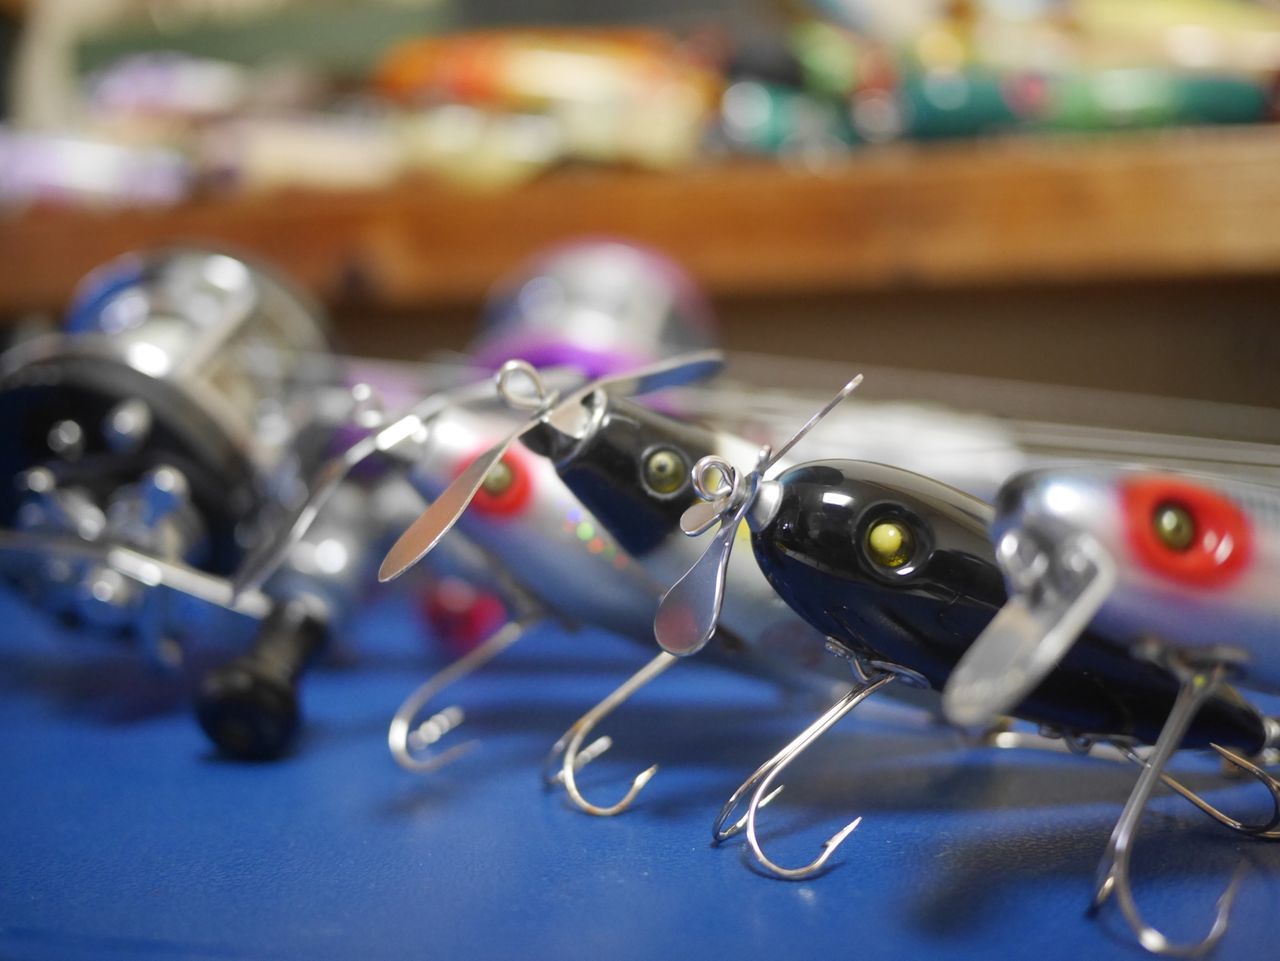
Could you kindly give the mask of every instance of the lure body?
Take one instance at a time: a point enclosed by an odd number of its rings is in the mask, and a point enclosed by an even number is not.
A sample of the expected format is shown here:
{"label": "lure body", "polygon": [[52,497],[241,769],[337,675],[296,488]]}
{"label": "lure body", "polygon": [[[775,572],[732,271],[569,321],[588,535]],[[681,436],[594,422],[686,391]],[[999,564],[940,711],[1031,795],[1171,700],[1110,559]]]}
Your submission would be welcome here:
{"label": "lure body", "polygon": [[1124,648],[1142,647],[1144,651],[1175,650],[1193,661],[1230,663],[1238,686],[1273,693],[1280,690],[1280,495],[1272,488],[1219,478],[1128,468],[1081,467],[1032,471],[1013,478],[1000,490],[992,529],[999,561],[1011,588],[1011,599],[948,687],[947,711],[965,720],[995,713],[1074,647],[1085,625]]}
{"label": "lure body", "polygon": [[[752,546],[761,570],[779,595],[819,632],[839,639],[868,663],[900,666],[940,691],[957,663],[1006,602],[1006,591],[987,533],[993,512],[986,504],[935,481],[894,468],[855,461],[821,461],[794,467],[764,485],[776,485],[767,498],[772,515],[752,533]],[[1014,708],[1016,715],[1072,734],[1135,737],[1152,743],[1172,708],[1178,685],[1167,671],[1136,658],[1094,633],[1086,633],[1059,665]],[[1266,741],[1265,723],[1255,710],[1228,694],[1211,699],[1190,730],[1186,746],[1200,746],[1215,741],[1257,751]],[[885,522],[907,532],[908,547],[887,558],[873,549],[873,531]]]}
{"label": "lure body", "polygon": [[[755,451],[754,446],[734,436],[668,417],[626,400],[601,392],[590,400],[589,427],[582,438],[572,438],[545,427],[525,437],[528,448],[549,458],[565,487],[587,508],[659,586],[643,636],[651,636],[653,608],[665,589],[696,558],[699,546],[680,532],[680,515],[698,500],[689,478],[692,465],[707,454],[739,459]],[[730,563],[727,574],[729,593],[714,649],[722,656],[782,671],[811,673],[847,682],[849,668],[824,653],[824,638],[781,600],[749,558]],[[665,469],[660,473],[653,470],[660,459]]]}
{"label": "lure body", "polygon": [[[1224,646],[1237,649],[1247,657],[1237,683],[1275,694],[1280,688],[1280,492],[1259,485],[1187,475],[1129,470],[1076,469],[1023,475],[1006,485],[1001,493],[993,533],[998,538],[1013,528],[1080,531],[1097,540],[1117,562],[1115,587],[1097,615],[1104,628],[1122,641],[1132,642],[1148,631],[1174,644],[1202,650]],[[1184,510],[1193,528],[1186,546],[1165,544],[1155,527],[1157,510],[1172,505]]]}
{"label": "lure body", "polygon": [[[546,461],[518,448],[507,452],[458,525],[469,541],[498,561],[505,572],[557,615],[571,621],[595,624],[627,636],[646,638],[661,588],[573,495]],[[503,427],[498,417],[453,407],[432,420],[417,443],[404,445],[396,454],[412,463],[408,479],[428,502],[439,495]]]}

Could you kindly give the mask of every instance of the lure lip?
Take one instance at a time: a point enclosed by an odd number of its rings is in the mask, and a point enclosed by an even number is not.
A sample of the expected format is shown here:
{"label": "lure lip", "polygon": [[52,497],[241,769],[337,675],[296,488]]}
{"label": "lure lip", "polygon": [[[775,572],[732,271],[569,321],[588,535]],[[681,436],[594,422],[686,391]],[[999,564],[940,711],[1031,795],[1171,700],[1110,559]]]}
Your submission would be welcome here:
{"label": "lure lip", "polygon": [[1009,588],[1008,600],[956,664],[943,689],[942,707],[946,719],[959,726],[974,726],[990,722],[994,717],[1012,712],[1057,667],[1112,594],[1118,580],[1117,564],[1108,549],[1088,534],[1052,522],[997,525],[996,561]]}

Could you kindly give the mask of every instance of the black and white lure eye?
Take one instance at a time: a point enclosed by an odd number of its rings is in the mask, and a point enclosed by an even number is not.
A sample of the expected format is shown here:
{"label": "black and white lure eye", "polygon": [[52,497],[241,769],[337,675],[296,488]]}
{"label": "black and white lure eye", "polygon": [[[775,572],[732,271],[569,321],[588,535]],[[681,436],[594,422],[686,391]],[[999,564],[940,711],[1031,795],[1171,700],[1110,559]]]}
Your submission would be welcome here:
{"label": "black and white lure eye", "polygon": [[669,446],[657,446],[645,451],[641,459],[640,481],[644,489],[653,496],[665,499],[676,495],[682,491],[690,481],[690,467],[687,458],[681,451]]}

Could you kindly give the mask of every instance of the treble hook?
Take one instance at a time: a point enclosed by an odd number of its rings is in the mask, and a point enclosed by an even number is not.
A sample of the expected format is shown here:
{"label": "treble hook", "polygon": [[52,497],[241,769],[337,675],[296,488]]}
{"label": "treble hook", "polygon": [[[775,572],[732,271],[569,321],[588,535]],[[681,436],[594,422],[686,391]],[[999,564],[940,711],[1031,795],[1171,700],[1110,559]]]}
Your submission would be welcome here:
{"label": "treble hook", "polygon": [[636,775],[624,796],[612,806],[600,806],[587,801],[576,784],[575,772],[610,748],[612,741],[603,737],[584,748],[583,742],[599,723],[641,688],[677,662],[678,658],[665,652],[661,652],[575,722],[553,745],[544,766],[544,780],[549,786],[561,782],[573,803],[583,812],[596,816],[607,817],[617,815],[628,809],[659,768],[657,763]]}
{"label": "treble hook", "polygon": [[[1182,669],[1183,682],[1170,715],[1149,756],[1141,761],[1143,769],[1113,831],[1099,867],[1097,888],[1089,913],[1096,913],[1114,893],[1125,919],[1143,947],[1152,953],[1186,957],[1200,955],[1212,949],[1225,933],[1242,874],[1238,867],[1229,884],[1217,901],[1214,921],[1207,935],[1200,942],[1174,943],[1143,919],[1135,903],[1130,882],[1131,847],[1141,818],[1164,769],[1199,709],[1221,683],[1227,672],[1227,665],[1215,664],[1206,668]],[[1254,765],[1215,745],[1221,756],[1262,780],[1272,792],[1273,799],[1280,806],[1279,785]],[[1275,818],[1261,829],[1249,830],[1248,826],[1234,822],[1238,829],[1263,837],[1278,836],[1272,829],[1280,817],[1280,807]],[[1179,791],[1216,819],[1231,827],[1231,819],[1186,793]]]}
{"label": "treble hook", "polygon": [[[1210,747],[1225,761],[1244,774],[1251,775],[1268,790],[1273,806],[1273,813],[1266,822],[1259,824],[1248,824],[1232,817],[1183,785],[1165,772],[1160,773],[1161,781],[1204,813],[1228,829],[1256,838],[1266,840],[1280,840],[1280,782],[1249,760],[1217,744],[1210,743]],[[1148,766],[1151,762],[1126,745],[1121,748],[1122,755],[1140,766]]]}
{"label": "treble hook", "polygon": [[[1273,806],[1272,816],[1264,823],[1248,824],[1232,817],[1181,783],[1166,771],[1159,773],[1160,781],[1225,828],[1253,837],[1268,840],[1280,840],[1280,783],[1256,764],[1217,744],[1210,744],[1211,748],[1227,763],[1258,780],[1270,793]],[[1117,761],[1127,760],[1140,767],[1147,767],[1150,762],[1129,743],[1111,738],[1100,740],[1073,738],[1010,730],[1004,725],[998,725],[980,735],[978,742],[984,745],[1005,749],[1065,750],[1075,754]]]}
{"label": "treble hook", "polygon": [[426,680],[404,701],[394,715],[388,730],[388,746],[396,762],[405,769],[419,773],[435,772],[472,750],[479,743],[473,739],[438,753],[430,750],[440,739],[463,723],[466,715],[460,706],[446,707],[415,726],[415,720],[427,703],[443,689],[488,663],[520,639],[537,617],[511,621],[478,646]]}
{"label": "treble hook", "polygon": [[[784,786],[769,790],[776,777],[819,737],[864,700],[899,676],[892,673],[882,672],[870,676],[865,684],[853,688],[776,754],[757,769],[729,798],[713,825],[713,843],[718,843],[746,829],[748,842],[757,861],[769,874],[784,880],[801,880],[811,877],[821,871],[838,848],[861,823],[862,817],[856,818],[823,843],[820,855],[808,864],[797,868],[782,868],[764,854],[758,839],[756,821],[758,811],[778,796]],[[753,792],[745,815],[727,829],[726,823],[748,792]]]}

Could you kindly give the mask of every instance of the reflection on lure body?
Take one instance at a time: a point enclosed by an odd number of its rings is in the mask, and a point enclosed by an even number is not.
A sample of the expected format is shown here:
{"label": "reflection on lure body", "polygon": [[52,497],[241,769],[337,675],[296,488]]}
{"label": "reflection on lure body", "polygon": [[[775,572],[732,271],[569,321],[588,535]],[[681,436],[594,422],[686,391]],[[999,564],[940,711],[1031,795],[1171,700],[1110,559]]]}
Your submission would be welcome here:
{"label": "reflection on lure body", "polygon": [[[499,560],[506,572],[558,616],[574,622],[595,624],[625,635],[642,637],[647,633],[659,587],[593,516],[576,500],[546,461],[519,449],[508,451],[490,474],[459,526],[469,541]],[[412,463],[408,478],[428,502],[436,498],[469,464],[480,449],[502,430],[499,422],[493,417],[452,407],[431,421],[419,442],[397,453]]]}

